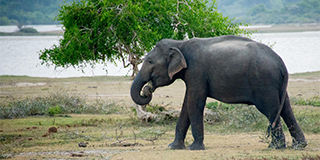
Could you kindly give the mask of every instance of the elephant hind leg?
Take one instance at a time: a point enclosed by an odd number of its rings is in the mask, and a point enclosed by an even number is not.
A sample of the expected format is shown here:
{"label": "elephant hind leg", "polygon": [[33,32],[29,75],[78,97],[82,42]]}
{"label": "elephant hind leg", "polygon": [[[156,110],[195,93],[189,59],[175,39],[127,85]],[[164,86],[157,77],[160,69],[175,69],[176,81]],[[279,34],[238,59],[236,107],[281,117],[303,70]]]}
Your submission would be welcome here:
{"label": "elephant hind leg", "polygon": [[296,120],[294,115],[290,104],[288,95],[287,94],[286,99],[283,108],[280,115],[282,115],[281,116],[285,122],[288,128],[293,140],[292,146],[296,149],[301,149],[307,146],[307,143],[303,133],[301,129]]}
{"label": "elephant hind leg", "polygon": [[271,125],[269,125],[268,130],[268,135],[271,136],[271,142],[268,147],[269,148],[281,149],[285,149],[286,147],[285,137],[283,132],[281,122],[279,118],[276,123],[276,127],[274,128],[273,129]]}
{"label": "elephant hind leg", "polygon": [[268,132],[272,139],[272,140],[268,148],[282,149],[286,148],[285,136],[283,132],[281,123],[280,118],[276,120],[276,124],[274,128],[272,128],[271,123],[273,123],[278,112],[280,107],[280,100],[278,95],[280,95],[276,92],[267,94],[264,95],[260,95],[260,96],[258,100],[255,104],[258,110],[265,115],[268,119],[270,123],[270,125],[268,128]]}

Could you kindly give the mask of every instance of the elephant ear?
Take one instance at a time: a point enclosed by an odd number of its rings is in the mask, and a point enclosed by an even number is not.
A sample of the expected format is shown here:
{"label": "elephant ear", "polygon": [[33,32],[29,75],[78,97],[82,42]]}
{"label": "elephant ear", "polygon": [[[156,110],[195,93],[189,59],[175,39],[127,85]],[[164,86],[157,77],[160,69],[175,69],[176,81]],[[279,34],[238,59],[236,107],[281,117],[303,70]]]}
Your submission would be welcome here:
{"label": "elephant ear", "polygon": [[171,80],[174,75],[180,71],[185,68],[187,68],[187,64],[183,55],[179,49],[175,47],[171,47],[170,50],[169,57],[168,74]]}

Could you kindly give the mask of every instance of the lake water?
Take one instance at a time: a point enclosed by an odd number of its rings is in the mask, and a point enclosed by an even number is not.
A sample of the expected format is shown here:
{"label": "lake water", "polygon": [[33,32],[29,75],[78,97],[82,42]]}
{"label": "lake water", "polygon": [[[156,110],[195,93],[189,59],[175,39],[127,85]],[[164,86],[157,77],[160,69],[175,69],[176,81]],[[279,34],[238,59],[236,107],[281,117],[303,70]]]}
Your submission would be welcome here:
{"label": "lake water", "polygon": [[[58,44],[59,36],[0,36],[0,75],[24,75],[36,77],[54,77],[58,78],[67,77],[92,76],[103,75],[117,76],[124,75],[131,75],[130,70],[122,67],[122,63],[119,62],[117,66],[108,63],[107,66],[98,64],[94,69],[88,68],[85,69],[85,74],[78,70],[73,68],[54,70],[53,66],[48,67],[40,65],[39,56],[39,51],[51,47],[55,44]],[[257,33],[251,36],[252,38],[266,44],[274,44],[273,48],[283,59],[288,69],[289,73],[293,73],[315,71],[320,71],[320,31],[314,31],[310,32],[301,32],[279,33]],[[103,69],[107,67],[108,73]],[[53,26],[54,28],[58,28],[59,26]],[[48,31],[44,29],[43,31]]]}

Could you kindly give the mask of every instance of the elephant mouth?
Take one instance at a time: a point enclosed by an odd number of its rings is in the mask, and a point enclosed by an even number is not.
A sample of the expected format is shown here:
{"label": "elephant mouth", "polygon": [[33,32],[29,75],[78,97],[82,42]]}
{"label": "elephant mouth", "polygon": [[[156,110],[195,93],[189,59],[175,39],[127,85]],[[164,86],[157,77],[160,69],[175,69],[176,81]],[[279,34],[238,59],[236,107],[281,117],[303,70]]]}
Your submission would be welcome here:
{"label": "elephant mouth", "polygon": [[145,98],[152,96],[152,94],[155,90],[155,87],[152,86],[154,86],[152,82],[153,81],[149,81],[143,88],[142,92],[142,96]]}
{"label": "elephant mouth", "polygon": [[155,84],[152,80],[144,81],[142,77],[141,78],[141,73],[139,72],[132,84],[130,91],[130,94],[132,99],[136,104],[140,105],[144,105],[148,104],[151,100],[152,98],[152,94],[155,90],[155,88],[153,84]]}

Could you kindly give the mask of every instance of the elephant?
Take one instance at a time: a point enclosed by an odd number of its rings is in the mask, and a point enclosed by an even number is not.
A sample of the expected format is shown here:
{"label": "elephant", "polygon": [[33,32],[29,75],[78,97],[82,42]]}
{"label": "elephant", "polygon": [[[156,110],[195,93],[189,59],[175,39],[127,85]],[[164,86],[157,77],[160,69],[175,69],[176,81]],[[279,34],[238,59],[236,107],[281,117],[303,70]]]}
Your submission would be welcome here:
{"label": "elephant", "polygon": [[272,136],[272,140],[268,147],[279,149],[286,148],[285,137],[281,126],[280,115],[288,127],[291,135],[294,147],[305,148],[307,144],[305,137],[294,116],[289,100],[287,91],[288,77],[288,72],[286,67],[280,56],[267,46],[261,43],[245,37],[231,35],[208,38],[194,38],[183,41],[168,39],[161,39],[155,46],[146,56],[139,72],[133,82],[130,91],[131,98],[137,105],[146,105],[151,101],[153,92],[159,87],[166,86],[172,84],[175,80],[180,79],[185,83],[186,89],[185,96],[180,114],[175,130],[175,136],[174,140],[168,147],[172,149],[185,149],[184,141],[190,125],[194,141],[187,149],[194,150],[205,150],[203,116],[207,98],[209,97],[225,103],[235,104],[239,103],[251,105],[255,105],[258,110],[267,117],[270,123],[269,129]]}

